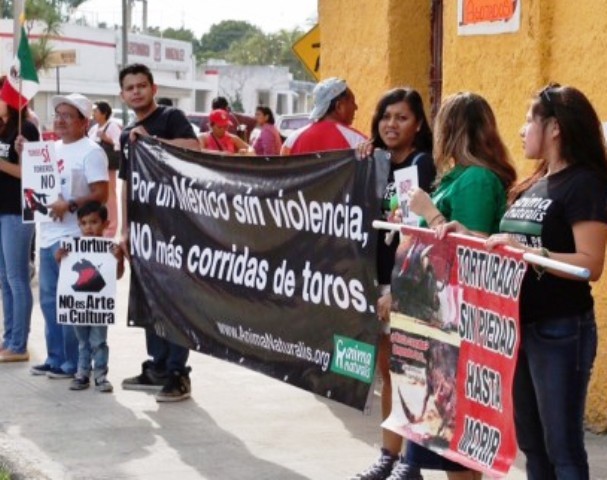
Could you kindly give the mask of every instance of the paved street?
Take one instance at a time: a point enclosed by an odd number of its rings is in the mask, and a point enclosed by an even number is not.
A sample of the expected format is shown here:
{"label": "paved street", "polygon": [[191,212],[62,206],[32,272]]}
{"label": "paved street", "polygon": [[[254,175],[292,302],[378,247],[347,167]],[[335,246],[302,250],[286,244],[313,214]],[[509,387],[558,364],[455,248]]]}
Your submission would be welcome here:
{"label": "paved street", "polygon": [[[137,373],[144,356],[144,336],[142,330],[125,327],[123,323],[110,328],[110,379],[116,388],[114,394],[102,394],[91,389],[79,392],[69,392],[67,380],[52,380],[28,375],[29,364],[0,365],[0,457],[27,480],[50,479],[54,480],[153,479],[166,480],[297,479],[343,479],[367,466],[376,457],[379,438],[379,401],[375,404],[371,416],[364,416],[356,411],[240,367],[196,353],[191,354],[193,395],[190,400],[173,404],[157,404],[151,394],[120,390],[120,379]],[[607,437],[589,436],[594,479],[607,479]],[[36,303],[30,340],[31,364],[44,360],[43,319]],[[127,279],[120,282],[120,308],[125,319]],[[518,467],[512,470],[509,479],[524,479],[519,458]],[[447,478],[440,472],[424,472],[427,480]]]}

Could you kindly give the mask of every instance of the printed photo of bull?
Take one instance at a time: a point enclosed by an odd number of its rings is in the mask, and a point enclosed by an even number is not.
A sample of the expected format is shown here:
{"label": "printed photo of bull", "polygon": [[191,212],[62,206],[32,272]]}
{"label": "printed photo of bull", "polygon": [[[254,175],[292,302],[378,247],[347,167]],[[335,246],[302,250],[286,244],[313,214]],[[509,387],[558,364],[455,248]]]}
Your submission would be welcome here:
{"label": "printed photo of bull", "polygon": [[416,320],[447,331],[455,331],[457,327],[456,323],[455,300],[456,294],[449,285],[450,268],[452,263],[446,252],[442,251],[440,244],[432,243],[426,244],[417,237],[404,236],[396,252],[391,286],[393,302],[392,310],[403,314]]}
{"label": "printed photo of bull", "polygon": [[44,193],[40,193],[30,188],[25,188],[23,191],[23,221],[34,221],[35,212],[38,212],[43,215],[48,215],[47,200],[48,202],[48,195]]}
{"label": "printed photo of bull", "polygon": [[423,356],[425,365],[419,367],[418,375],[401,376],[397,388],[398,402],[406,419],[406,424],[417,433],[419,443],[436,446],[440,448],[446,448],[453,437],[455,426],[456,398],[456,376],[459,353],[459,349],[455,346],[432,339],[428,339],[429,345]]}

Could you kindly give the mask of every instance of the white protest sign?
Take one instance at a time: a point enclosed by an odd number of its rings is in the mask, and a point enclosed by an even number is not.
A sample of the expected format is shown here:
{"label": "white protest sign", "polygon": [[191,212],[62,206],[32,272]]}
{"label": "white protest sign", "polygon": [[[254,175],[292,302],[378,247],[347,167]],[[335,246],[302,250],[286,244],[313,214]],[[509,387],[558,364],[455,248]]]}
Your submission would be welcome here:
{"label": "white protest sign", "polygon": [[22,188],[22,202],[23,222],[27,223],[52,221],[49,215],[48,206],[57,200],[61,192],[61,188],[56,157],[53,142],[25,142],[21,160],[22,174],[21,180]]}
{"label": "white protest sign", "polygon": [[420,217],[412,212],[409,207],[409,192],[418,187],[419,183],[417,166],[414,166],[402,168],[394,172],[395,184],[396,191],[398,198],[399,207],[402,213],[402,223],[409,226],[418,226]]}
{"label": "white protest sign", "polygon": [[57,292],[57,323],[76,326],[91,325],[111,325],[115,323],[116,311],[115,299],[116,295],[117,262],[112,252],[113,241],[100,237],[83,237],[66,239],[61,242],[62,246],[68,253],[61,261]]}

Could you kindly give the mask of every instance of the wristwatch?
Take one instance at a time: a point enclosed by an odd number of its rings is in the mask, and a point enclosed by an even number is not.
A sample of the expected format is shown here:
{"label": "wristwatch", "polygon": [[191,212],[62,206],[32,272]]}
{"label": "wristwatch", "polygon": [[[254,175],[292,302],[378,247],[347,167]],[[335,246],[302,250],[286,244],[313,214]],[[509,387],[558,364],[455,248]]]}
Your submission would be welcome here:
{"label": "wristwatch", "polygon": [[68,205],[68,211],[71,213],[75,213],[78,209],[79,208],[78,205],[75,200],[71,199],[73,200],[69,200]]}

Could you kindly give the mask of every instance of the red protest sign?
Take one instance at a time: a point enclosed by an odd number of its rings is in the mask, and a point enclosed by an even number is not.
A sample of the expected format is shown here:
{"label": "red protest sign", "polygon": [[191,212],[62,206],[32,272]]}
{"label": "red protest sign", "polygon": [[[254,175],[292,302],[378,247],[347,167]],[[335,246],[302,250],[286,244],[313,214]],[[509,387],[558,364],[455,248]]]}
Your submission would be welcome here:
{"label": "red protest sign", "polygon": [[451,236],[439,242],[429,230],[403,228],[405,233],[397,250],[392,282],[393,311],[391,316],[392,344],[391,372],[393,396],[391,414],[383,426],[452,460],[493,476],[505,476],[513,462],[517,451],[513,421],[511,391],[519,339],[518,319],[519,309],[518,304],[521,282],[527,267],[521,255],[504,249],[488,252],[480,240]]}

